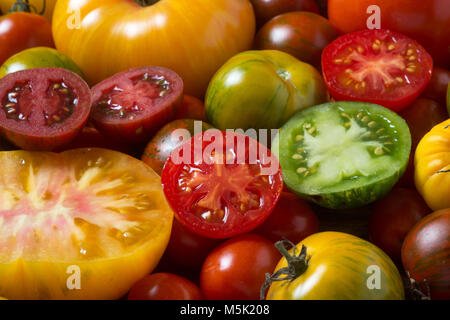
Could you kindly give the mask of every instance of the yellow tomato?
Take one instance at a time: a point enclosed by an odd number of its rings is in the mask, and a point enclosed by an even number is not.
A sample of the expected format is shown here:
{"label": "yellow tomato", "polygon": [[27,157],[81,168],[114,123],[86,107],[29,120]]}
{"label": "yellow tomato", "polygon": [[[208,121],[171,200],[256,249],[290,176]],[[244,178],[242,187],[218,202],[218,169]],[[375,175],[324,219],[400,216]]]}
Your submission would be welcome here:
{"label": "yellow tomato", "polygon": [[0,173],[0,295],[13,299],[117,299],[123,296],[135,282],[153,270],[162,255],[169,240],[173,215],[164,197],[159,176],[143,162],[118,152],[101,149],[77,149],[58,154],[54,153],[15,151],[0,152],[0,162],[2,166]]}
{"label": "yellow tomato", "polygon": [[[112,0],[59,0],[55,8],[53,24],[53,35],[57,49],[72,58],[83,71],[91,85],[96,83],[118,72],[131,68],[152,65],[162,66],[174,70],[184,79],[186,93],[200,97],[204,95],[209,81],[216,70],[229,58],[238,52],[246,50],[252,45],[255,29],[255,19],[251,4],[248,0],[162,0],[158,1]],[[137,2],[148,3],[157,2],[148,6],[140,6]]]}
{"label": "yellow tomato", "polygon": [[427,203],[429,207],[435,211],[442,209],[450,208],[450,119],[437,125],[428,133],[421,140],[416,150],[415,157],[415,181],[417,189],[421,194]]}
{"label": "yellow tomato", "polygon": [[[32,12],[39,13],[43,10],[44,1],[45,1],[45,10],[43,15],[50,21],[52,21],[52,17],[54,8],[57,1],[57,0],[29,0],[29,2],[32,7]],[[17,1],[18,0],[2,0],[0,3],[0,8],[3,13],[7,13],[11,8]]]}

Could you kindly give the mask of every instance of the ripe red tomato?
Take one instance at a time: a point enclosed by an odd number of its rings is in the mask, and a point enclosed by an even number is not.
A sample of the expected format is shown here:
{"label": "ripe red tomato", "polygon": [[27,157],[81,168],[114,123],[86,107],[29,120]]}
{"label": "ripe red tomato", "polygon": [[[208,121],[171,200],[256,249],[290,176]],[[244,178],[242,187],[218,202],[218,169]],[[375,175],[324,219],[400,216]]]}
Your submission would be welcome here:
{"label": "ripe red tomato", "polygon": [[387,196],[376,202],[372,210],[372,214],[369,223],[369,232],[370,240],[390,256],[394,261],[401,261],[401,247],[404,239],[413,226],[424,217],[432,212],[418,192],[412,189],[400,188],[394,188]]}
{"label": "ripe red tomato", "polygon": [[450,1],[446,0],[362,0],[328,0],[328,7],[329,18],[332,24],[336,26],[340,31],[346,33],[353,32],[367,28],[367,21],[371,14],[367,14],[367,10],[371,5],[376,5],[380,8],[381,28],[388,29],[402,33],[416,40],[423,45],[426,49],[433,57],[436,64],[449,68],[450,64]]}
{"label": "ripe red tomato", "polygon": [[327,45],[338,37],[338,32],[330,23],[327,19],[317,14],[308,12],[291,12],[277,16],[264,25],[258,32],[255,45],[257,49],[264,50],[279,50],[291,54],[300,60],[314,65],[315,67],[320,68],[321,54],[323,50]]}
{"label": "ripe red tomato", "polygon": [[335,100],[351,100],[368,102],[378,104],[398,112],[417,98],[430,81],[433,64],[432,58],[419,43],[403,35],[387,30],[366,30],[345,35],[340,37],[324,49],[322,57],[322,68],[325,81],[330,93]]}
{"label": "ripe red tomato", "polygon": [[54,47],[51,28],[51,23],[43,17],[35,14],[24,12],[16,12],[0,17],[0,65],[4,63],[8,58],[17,53],[28,48],[40,46]]}
{"label": "ripe red tomato", "polygon": [[440,103],[445,106],[446,102],[447,93],[447,89],[450,82],[450,71],[439,67],[434,67],[433,72],[430,82],[424,91],[423,96],[434,100]]}
{"label": "ripe red tomato", "polygon": [[185,278],[169,273],[155,273],[142,279],[133,285],[128,295],[128,300],[202,300],[203,297],[199,287],[191,281]]}
{"label": "ripe red tomato", "polygon": [[191,231],[205,237],[214,238],[227,238],[251,231],[264,222],[273,210],[283,189],[283,181],[279,162],[266,147],[245,135],[237,133],[214,130],[208,130],[202,134],[198,134],[174,150],[165,165],[161,174],[163,187],[166,197],[178,220]]}
{"label": "ripe red tomato", "polygon": [[421,284],[422,290],[427,293],[426,286],[423,284],[425,279],[430,288],[431,299],[441,299],[446,300],[450,299],[450,208],[439,211],[427,216],[417,223],[409,233],[405,239],[401,250],[402,254],[402,263],[412,279]]}
{"label": "ripe red tomato", "polygon": [[188,95],[183,95],[183,102],[176,112],[175,119],[191,119],[203,121],[206,121],[205,105],[201,100],[192,96]]}
{"label": "ripe red tomato", "polygon": [[207,299],[228,300],[255,300],[259,299],[260,289],[264,282],[266,273],[272,273],[281,256],[275,247],[273,243],[262,237],[257,235],[247,234],[229,240],[218,247],[207,257],[203,265],[200,276],[201,289]]}
{"label": "ripe red tomato", "polygon": [[314,213],[309,204],[295,195],[289,192],[283,192],[274,210],[266,221],[260,226],[254,232],[263,236],[274,243],[285,238],[294,243],[298,243],[310,235],[318,232],[319,226],[319,221],[317,217]]}

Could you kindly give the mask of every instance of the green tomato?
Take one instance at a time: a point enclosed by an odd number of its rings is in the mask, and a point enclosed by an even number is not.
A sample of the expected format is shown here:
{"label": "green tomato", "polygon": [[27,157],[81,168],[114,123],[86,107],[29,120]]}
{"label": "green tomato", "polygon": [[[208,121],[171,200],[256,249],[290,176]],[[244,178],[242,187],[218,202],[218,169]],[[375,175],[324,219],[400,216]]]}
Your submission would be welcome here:
{"label": "green tomato", "polygon": [[325,102],[327,98],[327,93],[321,76],[313,66],[303,62],[284,52],[272,50],[250,51],[241,53],[233,57],[220,68],[211,81],[206,94],[205,106],[208,121],[216,127],[223,130],[230,129],[275,129],[280,127],[295,113],[305,108]]}
{"label": "green tomato", "polygon": [[81,70],[70,58],[54,49],[46,47],[36,47],[34,48],[26,49],[12,56],[7,60],[4,63],[0,68],[0,78],[4,77],[7,74],[27,69],[51,67],[67,69],[78,74],[83,78],[85,78]]}

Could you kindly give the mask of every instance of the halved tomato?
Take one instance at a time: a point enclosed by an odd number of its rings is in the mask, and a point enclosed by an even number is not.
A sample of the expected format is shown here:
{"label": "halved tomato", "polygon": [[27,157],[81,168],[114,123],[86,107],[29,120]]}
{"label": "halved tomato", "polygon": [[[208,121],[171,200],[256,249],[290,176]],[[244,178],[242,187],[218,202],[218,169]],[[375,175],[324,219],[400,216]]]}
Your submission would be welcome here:
{"label": "halved tomato", "polygon": [[242,233],[249,232],[265,221],[273,210],[282,192],[283,184],[281,169],[278,161],[267,148],[253,139],[243,134],[213,130],[209,130],[197,135],[174,150],[164,166],[162,173],[162,180],[164,192],[169,203],[174,211],[179,222],[194,233],[211,238],[228,238]]}
{"label": "halved tomato", "polygon": [[387,107],[394,111],[399,111],[416,99],[425,88],[431,79],[433,64],[432,58],[419,43],[401,34],[387,30],[366,30],[352,33],[340,37],[324,49],[322,56],[322,67],[324,79],[331,94],[335,100],[346,100],[370,102]]}
{"label": "halved tomato", "polygon": [[159,176],[141,161],[118,152],[101,149],[78,149],[59,154],[53,153],[18,151],[0,152],[0,161],[2,168],[0,175],[0,295],[12,299],[116,299],[122,297],[134,283],[153,270],[162,255],[170,236],[173,215],[163,195]]}

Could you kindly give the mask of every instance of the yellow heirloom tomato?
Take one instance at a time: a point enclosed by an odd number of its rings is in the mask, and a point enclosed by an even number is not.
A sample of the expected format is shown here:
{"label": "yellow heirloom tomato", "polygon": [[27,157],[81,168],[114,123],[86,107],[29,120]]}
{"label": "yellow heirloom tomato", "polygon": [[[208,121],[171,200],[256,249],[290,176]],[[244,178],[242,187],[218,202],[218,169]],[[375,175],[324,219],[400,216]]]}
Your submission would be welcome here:
{"label": "yellow heirloom tomato", "polygon": [[415,157],[415,181],[417,189],[421,194],[427,203],[429,207],[435,211],[442,209],[450,208],[450,119],[437,125],[422,138],[416,150]]}

